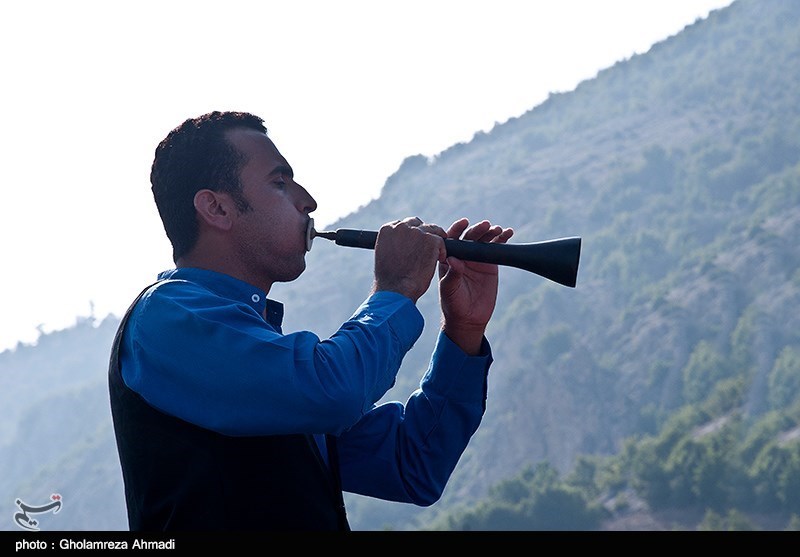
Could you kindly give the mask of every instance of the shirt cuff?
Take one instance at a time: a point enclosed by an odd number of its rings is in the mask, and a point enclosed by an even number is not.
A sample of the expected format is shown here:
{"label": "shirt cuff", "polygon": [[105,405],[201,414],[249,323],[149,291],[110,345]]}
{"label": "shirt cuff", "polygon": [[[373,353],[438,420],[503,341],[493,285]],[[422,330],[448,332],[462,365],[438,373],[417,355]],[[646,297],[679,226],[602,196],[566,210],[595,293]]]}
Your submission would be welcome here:
{"label": "shirt cuff", "polygon": [[378,291],[370,295],[361,305],[352,316],[350,320],[357,320],[362,322],[379,324],[385,321],[389,323],[389,326],[406,350],[412,347],[421,334],[424,326],[424,318],[412,300],[406,296],[392,291]]}
{"label": "shirt cuff", "polygon": [[484,337],[479,355],[473,356],[468,355],[442,332],[440,332],[431,360],[430,366],[421,382],[421,388],[427,392],[433,392],[456,402],[473,403],[485,403],[487,391],[487,377],[489,368],[493,360],[488,340]]}

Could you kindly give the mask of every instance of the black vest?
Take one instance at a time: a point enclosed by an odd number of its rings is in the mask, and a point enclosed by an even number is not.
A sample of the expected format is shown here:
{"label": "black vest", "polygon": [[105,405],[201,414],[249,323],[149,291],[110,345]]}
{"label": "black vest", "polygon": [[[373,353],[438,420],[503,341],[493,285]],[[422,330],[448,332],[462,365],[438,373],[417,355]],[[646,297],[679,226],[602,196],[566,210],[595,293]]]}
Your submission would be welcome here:
{"label": "black vest", "polygon": [[112,348],[109,367],[110,404],[124,483],[129,526],[133,531],[162,531],[255,530],[278,531],[301,530],[349,530],[339,480],[334,436],[326,436],[331,467],[326,466],[311,435],[251,436],[226,436],[197,426],[157,410],[124,384],[119,366],[119,351],[124,329],[133,308],[146,290],[128,308],[117,331]]}

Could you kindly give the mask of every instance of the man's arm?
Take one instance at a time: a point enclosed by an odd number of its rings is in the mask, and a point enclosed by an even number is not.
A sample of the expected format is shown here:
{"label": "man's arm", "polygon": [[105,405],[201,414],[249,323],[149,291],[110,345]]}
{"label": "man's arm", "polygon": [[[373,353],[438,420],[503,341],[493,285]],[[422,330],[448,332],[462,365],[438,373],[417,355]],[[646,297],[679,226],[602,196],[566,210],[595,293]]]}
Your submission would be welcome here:
{"label": "man's arm", "polygon": [[[342,434],[338,443],[344,489],[348,491],[395,501],[409,502],[425,506],[438,500],[469,441],[479,425],[485,410],[488,371],[493,359],[484,333],[495,306],[498,284],[497,265],[460,261],[452,257],[439,264],[439,287],[443,318],[441,331],[427,372],[418,388],[405,404],[391,403],[378,406],[353,427]],[[504,243],[513,235],[513,231],[482,221],[471,227],[465,218],[454,222],[447,232],[447,237],[476,241]]]}
{"label": "man's arm", "polygon": [[[477,354],[483,341],[486,328],[495,308],[498,286],[498,265],[485,263],[462,261],[453,257],[448,257],[446,262],[439,264],[439,291],[442,314],[442,331],[468,354]],[[473,241],[497,243],[505,243],[513,234],[513,229],[500,227],[485,220],[470,226],[468,219],[462,218],[452,224],[447,233],[446,237]]]}
{"label": "man's arm", "polygon": [[444,334],[440,334],[428,369],[417,390],[404,403],[391,402],[378,405],[354,426],[342,433],[337,442],[343,490],[386,500],[429,506],[438,500],[469,441],[479,425],[485,410],[487,373],[492,361],[489,345],[485,342],[480,355],[468,356]]}
{"label": "man's arm", "polygon": [[121,354],[122,372],[125,383],[156,408],[189,422],[227,435],[259,435],[297,433],[337,433],[356,422],[393,384],[403,357],[422,332],[422,316],[408,298],[392,292],[378,292],[371,296],[331,338],[322,340],[309,331],[284,335],[272,328],[251,307],[214,295],[200,286],[181,281],[161,285],[137,306],[125,334]]}

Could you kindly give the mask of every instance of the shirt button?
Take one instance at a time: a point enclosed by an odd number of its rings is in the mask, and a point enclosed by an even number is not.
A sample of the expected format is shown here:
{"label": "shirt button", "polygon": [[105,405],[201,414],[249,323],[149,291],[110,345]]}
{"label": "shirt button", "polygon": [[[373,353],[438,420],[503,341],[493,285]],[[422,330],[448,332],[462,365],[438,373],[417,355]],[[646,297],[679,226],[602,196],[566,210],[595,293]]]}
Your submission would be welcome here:
{"label": "shirt button", "polygon": [[254,303],[258,303],[260,300],[260,296],[257,294],[253,294],[251,298],[251,299]]}

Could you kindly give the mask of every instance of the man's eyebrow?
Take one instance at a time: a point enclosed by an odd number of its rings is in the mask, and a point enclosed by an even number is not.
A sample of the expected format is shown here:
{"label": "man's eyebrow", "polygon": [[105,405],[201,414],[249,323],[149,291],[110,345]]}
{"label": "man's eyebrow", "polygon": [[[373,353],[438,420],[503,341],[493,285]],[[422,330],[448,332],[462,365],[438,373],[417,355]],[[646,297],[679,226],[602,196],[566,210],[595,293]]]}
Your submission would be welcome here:
{"label": "man's eyebrow", "polygon": [[273,168],[269,174],[269,176],[280,175],[286,175],[293,179],[294,174],[293,169],[289,165],[279,165]]}

